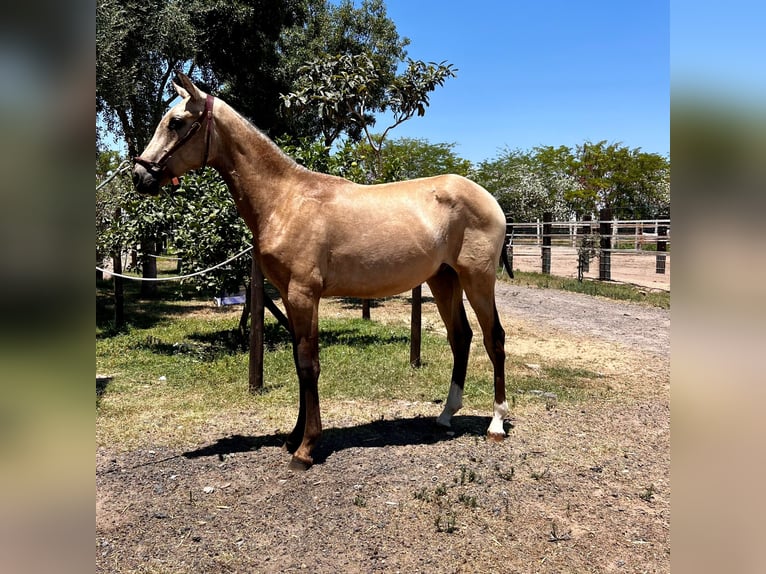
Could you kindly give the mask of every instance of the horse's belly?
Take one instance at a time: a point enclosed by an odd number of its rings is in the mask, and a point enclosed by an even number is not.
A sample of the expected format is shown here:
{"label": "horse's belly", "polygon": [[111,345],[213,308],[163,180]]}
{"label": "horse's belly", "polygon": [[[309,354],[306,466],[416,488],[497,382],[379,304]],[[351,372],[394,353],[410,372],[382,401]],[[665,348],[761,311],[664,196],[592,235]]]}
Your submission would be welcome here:
{"label": "horse's belly", "polygon": [[331,266],[325,278],[323,296],[340,296],[366,298],[378,298],[391,296],[408,291],[424,282],[436,273],[442,262],[439,258],[422,256],[390,260],[369,260],[362,258]]}

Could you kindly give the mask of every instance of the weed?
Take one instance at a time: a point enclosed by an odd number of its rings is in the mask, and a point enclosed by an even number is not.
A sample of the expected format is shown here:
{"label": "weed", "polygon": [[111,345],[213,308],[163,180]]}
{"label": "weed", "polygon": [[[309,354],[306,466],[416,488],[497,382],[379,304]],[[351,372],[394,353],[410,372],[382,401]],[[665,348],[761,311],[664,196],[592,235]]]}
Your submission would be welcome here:
{"label": "weed", "polygon": [[538,481],[549,476],[549,470],[547,467],[541,472],[533,471],[531,474],[531,478]]}
{"label": "weed", "polygon": [[655,494],[658,492],[653,484],[650,484],[643,492],[639,494],[639,497],[646,502],[650,502]]}
{"label": "weed", "polygon": [[355,506],[362,507],[366,507],[367,503],[365,498],[357,494],[354,499],[353,503]]}
{"label": "weed", "polygon": [[[461,466],[461,475],[459,480],[459,484],[463,485],[469,483],[475,482],[477,477],[475,473],[472,469],[468,469],[464,466]],[[456,484],[458,482],[457,477],[455,480]]]}
{"label": "weed", "polygon": [[458,497],[458,501],[462,503],[469,508],[477,508],[477,500],[475,496],[471,496],[464,493],[461,493]]}
{"label": "weed", "polygon": [[561,533],[557,531],[557,526],[555,521],[552,521],[551,526],[551,531],[548,540],[551,542],[557,542],[569,540],[571,539],[571,531]]}
{"label": "weed", "polygon": [[498,476],[504,480],[508,481],[512,480],[515,473],[515,468],[511,466],[510,471],[505,471],[501,470],[499,465],[496,465],[495,468]]}
{"label": "weed", "polygon": [[449,510],[444,515],[438,514],[435,520],[435,525],[438,532],[442,532],[450,534],[455,532],[457,530],[456,523],[456,515],[453,511]]}
{"label": "weed", "polygon": [[446,496],[447,494],[447,490],[446,485],[442,484],[441,484],[436,488],[435,492],[435,496]]}
{"label": "weed", "polygon": [[415,499],[420,500],[426,502],[431,502],[432,499],[428,492],[427,487],[423,487],[419,490],[414,492],[413,495]]}

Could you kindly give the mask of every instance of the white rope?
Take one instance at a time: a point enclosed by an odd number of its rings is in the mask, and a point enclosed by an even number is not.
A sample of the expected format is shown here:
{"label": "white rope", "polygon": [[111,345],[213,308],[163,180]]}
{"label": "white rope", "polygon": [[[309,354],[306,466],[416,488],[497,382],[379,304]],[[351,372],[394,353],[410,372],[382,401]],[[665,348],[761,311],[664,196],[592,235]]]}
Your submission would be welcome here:
{"label": "white rope", "polygon": [[113,179],[120,173],[128,169],[131,163],[129,159],[125,159],[118,167],[109,177],[96,187],[96,192],[103,187]]}
{"label": "white rope", "polygon": [[96,265],[96,269],[105,273],[109,273],[110,275],[126,279],[141,281],[168,281],[179,280],[188,278],[203,274],[223,266],[252,250],[252,246],[250,246],[225,261],[207,269],[186,275],[173,277],[151,278],[146,278],[123,275],[106,270]]}
{"label": "white rope", "polygon": [[178,260],[179,262],[182,258],[171,256],[166,256],[150,254],[139,253],[136,255],[141,256],[145,256],[154,258],[159,259],[174,260]]}
{"label": "white rope", "polygon": [[[131,276],[115,273],[102,268],[96,265],[96,270],[121,278],[139,281],[169,281],[185,279],[204,274],[223,266],[252,250],[252,246],[250,246],[223,262],[209,268],[197,272],[182,276],[155,278],[147,278]],[[119,174],[129,168],[131,164],[131,160],[125,159],[109,177],[96,187],[96,192],[107,184]],[[174,259],[179,259],[172,257],[166,257],[148,254],[154,258]]]}

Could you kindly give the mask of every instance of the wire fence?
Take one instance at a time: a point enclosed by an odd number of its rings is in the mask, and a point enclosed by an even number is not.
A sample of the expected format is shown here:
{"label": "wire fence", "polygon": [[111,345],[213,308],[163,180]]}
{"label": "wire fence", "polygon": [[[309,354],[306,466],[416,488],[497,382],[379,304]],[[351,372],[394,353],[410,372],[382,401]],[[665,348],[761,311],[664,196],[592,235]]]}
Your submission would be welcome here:
{"label": "wire fence", "polygon": [[598,220],[568,221],[552,221],[548,213],[543,219],[532,222],[514,222],[509,220],[507,224],[507,248],[513,270],[538,272],[564,277],[621,282],[655,289],[670,290],[670,219],[621,220],[603,217]]}

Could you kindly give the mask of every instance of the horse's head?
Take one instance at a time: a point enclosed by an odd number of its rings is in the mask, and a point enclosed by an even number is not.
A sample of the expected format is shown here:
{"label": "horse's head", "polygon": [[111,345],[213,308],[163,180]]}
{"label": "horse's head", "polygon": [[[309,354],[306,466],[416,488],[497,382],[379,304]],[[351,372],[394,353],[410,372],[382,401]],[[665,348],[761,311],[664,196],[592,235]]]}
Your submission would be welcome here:
{"label": "horse's head", "polygon": [[151,140],[142,154],[134,159],[133,182],[139,192],[154,195],[158,194],[161,187],[190,170],[203,167],[207,164],[213,120],[212,114],[213,98],[197,88],[186,75],[179,72],[177,75],[181,85],[173,84],[182,101],[173,107],[160,121]]}

